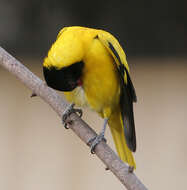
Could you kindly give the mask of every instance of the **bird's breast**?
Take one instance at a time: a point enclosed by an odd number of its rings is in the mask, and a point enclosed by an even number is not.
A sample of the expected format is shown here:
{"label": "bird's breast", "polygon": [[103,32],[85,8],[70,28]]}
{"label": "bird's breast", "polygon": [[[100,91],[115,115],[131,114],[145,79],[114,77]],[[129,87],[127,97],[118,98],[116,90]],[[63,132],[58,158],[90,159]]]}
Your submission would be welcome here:
{"label": "bird's breast", "polygon": [[85,66],[83,70],[83,77],[82,75],[84,93],[89,106],[96,111],[101,113],[104,109],[109,108],[115,107],[118,104],[119,100],[120,92],[120,88],[119,79],[116,67],[113,59],[103,45],[97,40],[95,40],[89,50],[84,59]]}
{"label": "bird's breast", "polygon": [[66,98],[69,102],[74,103],[78,106],[85,107],[85,106],[89,106],[87,100],[85,96],[85,92],[82,86],[80,86],[76,88],[72,91],[70,92],[64,92],[64,94]]}

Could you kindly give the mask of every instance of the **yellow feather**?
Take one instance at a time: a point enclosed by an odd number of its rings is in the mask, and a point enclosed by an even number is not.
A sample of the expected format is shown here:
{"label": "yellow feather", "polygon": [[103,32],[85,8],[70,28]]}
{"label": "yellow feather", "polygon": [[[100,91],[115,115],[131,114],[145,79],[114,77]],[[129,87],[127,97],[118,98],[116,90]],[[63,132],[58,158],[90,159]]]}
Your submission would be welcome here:
{"label": "yellow feather", "polygon": [[135,169],[136,169],[136,164],[133,156],[132,153],[127,146],[125,139],[124,133],[124,129],[123,125],[119,108],[116,108],[116,109],[111,116],[109,120],[109,124],[113,139],[119,156],[121,159],[123,161],[127,163]]}

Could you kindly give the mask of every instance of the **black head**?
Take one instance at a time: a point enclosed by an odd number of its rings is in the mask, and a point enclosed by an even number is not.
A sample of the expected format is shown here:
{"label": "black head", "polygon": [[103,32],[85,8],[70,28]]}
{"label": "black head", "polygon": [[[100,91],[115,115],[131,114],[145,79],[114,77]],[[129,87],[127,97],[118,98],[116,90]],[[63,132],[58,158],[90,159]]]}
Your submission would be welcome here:
{"label": "black head", "polygon": [[62,69],[57,69],[57,68],[53,66],[49,68],[43,67],[43,69],[44,77],[48,86],[57,90],[64,91],[71,91],[76,88],[79,84],[79,81],[81,77],[84,64],[82,61],[73,64],[67,67],[63,67]]}

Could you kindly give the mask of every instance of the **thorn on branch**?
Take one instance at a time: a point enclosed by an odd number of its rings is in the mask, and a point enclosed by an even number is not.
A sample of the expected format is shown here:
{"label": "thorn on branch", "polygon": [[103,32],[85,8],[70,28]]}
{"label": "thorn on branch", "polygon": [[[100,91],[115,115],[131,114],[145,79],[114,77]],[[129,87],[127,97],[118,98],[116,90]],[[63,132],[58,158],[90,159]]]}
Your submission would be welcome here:
{"label": "thorn on branch", "polygon": [[133,166],[129,166],[128,171],[129,173],[133,173],[134,169],[134,167]]}
{"label": "thorn on branch", "polygon": [[33,92],[30,97],[33,98],[31,97],[36,97],[37,95],[37,94]]}

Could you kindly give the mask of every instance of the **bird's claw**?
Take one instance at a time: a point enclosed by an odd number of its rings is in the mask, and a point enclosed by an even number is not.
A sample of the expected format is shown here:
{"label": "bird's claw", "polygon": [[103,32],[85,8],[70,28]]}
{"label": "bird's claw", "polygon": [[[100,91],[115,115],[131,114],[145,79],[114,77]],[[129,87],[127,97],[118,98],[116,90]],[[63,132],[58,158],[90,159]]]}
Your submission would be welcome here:
{"label": "bird's claw", "polygon": [[106,141],[106,139],[105,139],[103,134],[102,133],[90,139],[87,144],[91,144],[90,148],[91,146],[91,153],[94,154],[95,154],[95,151],[94,150],[97,144],[98,144],[103,140],[105,143]]}
{"label": "bird's claw", "polygon": [[76,104],[71,104],[71,105],[67,107],[67,108],[64,112],[62,116],[62,122],[64,125],[65,129],[70,129],[66,126],[72,122],[71,120],[68,120],[68,118],[71,114],[72,113],[78,113],[80,118],[81,116],[82,118],[82,114],[83,114],[81,109],[74,109],[74,105]]}

